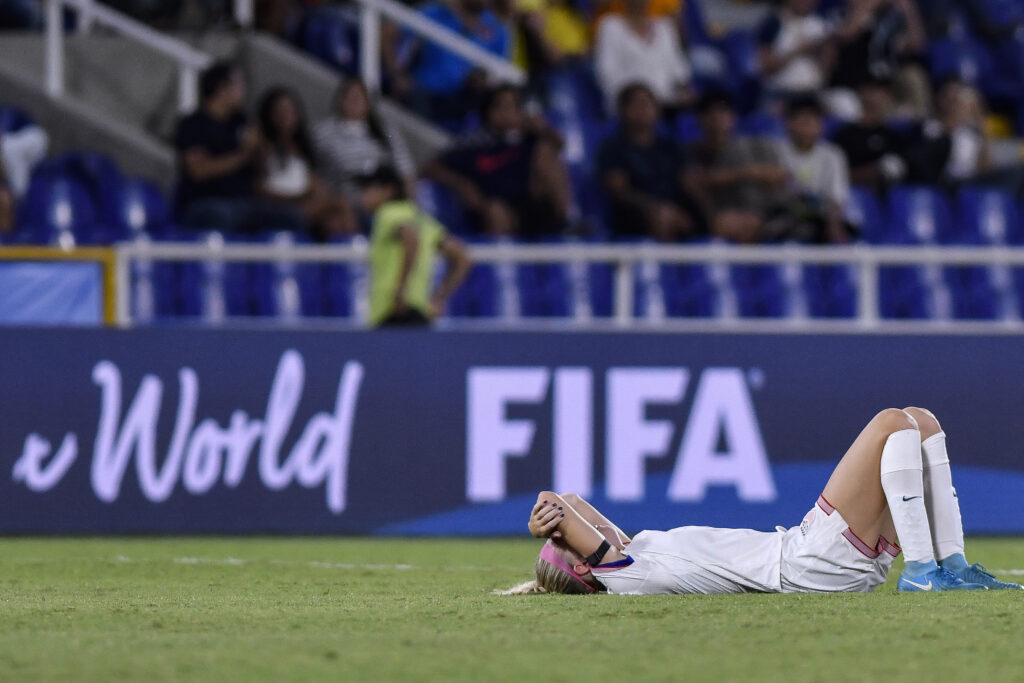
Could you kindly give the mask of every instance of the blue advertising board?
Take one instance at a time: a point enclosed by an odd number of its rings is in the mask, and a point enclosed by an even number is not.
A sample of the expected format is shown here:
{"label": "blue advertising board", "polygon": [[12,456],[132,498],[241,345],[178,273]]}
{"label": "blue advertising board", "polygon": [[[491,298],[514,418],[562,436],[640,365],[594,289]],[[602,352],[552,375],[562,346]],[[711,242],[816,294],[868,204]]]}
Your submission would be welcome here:
{"label": "blue advertising board", "polygon": [[1024,421],[1020,416],[1024,344],[1016,337],[723,335],[538,333],[258,331],[174,328],[133,330],[0,328],[0,533],[219,533],[524,534],[529,509],[541,488],[580,492],[628,531],[696,524],[764,529],[798,523],[863,425],[881,408],[921,405],[936,411],[946,431],[966,528],[970,533],[1024,533],[1019,496],[1024,492]]}

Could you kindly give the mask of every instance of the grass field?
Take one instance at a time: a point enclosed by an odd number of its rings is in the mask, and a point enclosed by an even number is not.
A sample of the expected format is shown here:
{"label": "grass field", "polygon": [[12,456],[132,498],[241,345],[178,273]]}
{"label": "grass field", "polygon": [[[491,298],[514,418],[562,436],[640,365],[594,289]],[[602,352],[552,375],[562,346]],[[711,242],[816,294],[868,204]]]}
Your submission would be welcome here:
{"label": "grass field", "polygon": [[[0,539],[0,681],[41,680],[459,680],[474,681],[627,680],[696,680],[861,681],[871,676],[899,680],[1024,680],[1024,593],[896,594],[891,583],[870,595],[604,596],[497,596],[490,593],[528,578],[538,544],[528,540],[223,539],[219,538],[37,539]],[[968,543],[968,555],[994,569],[1024,568],[1024,539],[977,539]]]}

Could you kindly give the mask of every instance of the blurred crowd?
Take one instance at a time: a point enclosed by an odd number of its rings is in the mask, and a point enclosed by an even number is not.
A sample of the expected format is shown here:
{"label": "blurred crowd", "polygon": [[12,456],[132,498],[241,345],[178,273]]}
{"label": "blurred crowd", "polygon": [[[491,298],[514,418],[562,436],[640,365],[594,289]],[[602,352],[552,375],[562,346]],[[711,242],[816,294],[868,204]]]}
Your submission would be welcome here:
{"label": "blurred crowd", "polygon": [[[469,61],[386,22],[381,35],[384,93],[453,134],[451,146],[418,169],[400,132],[378,114],[372,93],[349,71],[324,117],[309,121],[301,98],[287,87],[273,88],[248,112],[244,74],[231,63],[216,64],[201,79],[201,106],[179,122],[174,142],[180,159],[176,219],[185,228],[246,234],[285,229],[323,242],[375,231],[374,225],[394,202],[415,206],[417,181],[424,178],[454,199],[459,231],[465,235],[538,240],[570,235],[674,241],[715,238],[740,243],[791,241],[840,244],[857,238],[860,227],[848,203],[854,186],[881,195],[896,185],[921,184],[953,190],[966,184],[986,184],[1019,194],[1022,188],[1020,156],[994,155],[994,137],[1011,138],[1024,120],[1024,84],[989,99],[963,69],[937,70],[936,47],[969,34],[992,48],[1024,41],[1024,4],[1015,0],[777,0],[756,27],[733,40],[703,22],[698,0],[434,0],[415,6],[423,15],[523,68],[530,78],[524,88],[494,82]],[[316,17],[351,17],[351,6],[289,0],[258,0],[258,27],[298,43]],[[0,178],[0,231],[9,223],[22,156],[5,151]],[[0,25],[37,21],[32,0],[0,0]],[[443,226],[428,242],[458,262],[458,249]],[[175,3],[125,1],[125,7],[140,16]],[[578,96],[569,104],[555,101],[568,73]],[[741,51],[749,46],[747,73],[723,53]],[[570,160],[581,125],[590,136]]]}

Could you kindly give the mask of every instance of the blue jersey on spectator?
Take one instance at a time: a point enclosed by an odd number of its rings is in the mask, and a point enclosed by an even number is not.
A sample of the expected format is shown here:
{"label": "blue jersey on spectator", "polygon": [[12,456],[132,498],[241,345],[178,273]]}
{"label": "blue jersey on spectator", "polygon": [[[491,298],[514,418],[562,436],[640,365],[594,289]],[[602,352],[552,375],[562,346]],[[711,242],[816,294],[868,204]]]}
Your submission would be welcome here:
{"label": "blue jersey on spectator", "polygon": [[[424,40],[416,66],[415,79],[421,88],[432,94],[451,94],[459,90],[473,69],[472,64],[439,45]],[[474,33],[460,21],[456,14],[444,3],[429,4],[421,9],[421,13],[430,19],[456,32],[485,50],[502,57],[509,57],[510,45],[508,32],[504,26],[490,10],[485,10],[480,17],[485,29],[483,34]]]}

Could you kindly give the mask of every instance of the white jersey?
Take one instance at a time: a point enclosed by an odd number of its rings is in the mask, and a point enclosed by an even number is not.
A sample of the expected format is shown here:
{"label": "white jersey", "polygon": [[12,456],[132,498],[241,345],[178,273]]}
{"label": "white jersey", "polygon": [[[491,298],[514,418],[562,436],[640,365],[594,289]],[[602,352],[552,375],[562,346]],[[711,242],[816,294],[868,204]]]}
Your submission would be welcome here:
{"label": "white jersey", "polygon": [[790,528],[778,527],[775,532],[690,526],[664,531],[642,531],[623,550],[628,559],[592,568],[596,578],[613,594],[660,594],[683,593],[708,594],[757,592],[868,592],[884,582],[899,548],[880,538],[873,549],[853,533],[840,514],[822,497],[805,517],[801,525]]}
{"label": "white jersey", "polygon": [[644,531],[636,535],[624,552],[632,562],[622,567],[611,566],[594,568],[595,575],[611,593],[645,594],[690,593],[711,594],[716,593],[781,592],[781,571],[782,533],[690,526],[665,531]]}

